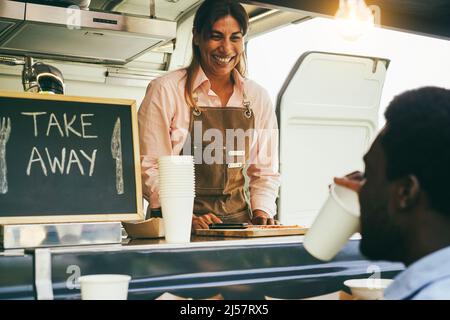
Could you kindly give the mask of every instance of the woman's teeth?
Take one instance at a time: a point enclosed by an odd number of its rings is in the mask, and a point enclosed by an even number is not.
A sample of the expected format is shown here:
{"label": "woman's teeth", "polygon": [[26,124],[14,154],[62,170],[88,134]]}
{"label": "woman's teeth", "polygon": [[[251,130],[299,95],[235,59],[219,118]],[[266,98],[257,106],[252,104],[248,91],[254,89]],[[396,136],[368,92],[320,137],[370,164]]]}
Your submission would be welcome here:
{"label": "woman's teeth", "polygon": [[225,57],[213,56],[214,59],[219,62],[225,64],[229,63],[231,61],[232,57]]}

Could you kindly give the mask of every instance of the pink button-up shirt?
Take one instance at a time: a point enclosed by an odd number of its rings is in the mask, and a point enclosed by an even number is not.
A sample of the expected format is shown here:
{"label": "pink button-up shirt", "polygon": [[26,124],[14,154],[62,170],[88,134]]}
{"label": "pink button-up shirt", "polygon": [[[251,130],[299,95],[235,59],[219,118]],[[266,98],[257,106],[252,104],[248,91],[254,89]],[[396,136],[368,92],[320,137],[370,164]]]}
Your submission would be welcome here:
{"label": "pink button-up shirt", "polygon": [[[147,88],[146,95],[141,105],[138,113],[140,148],[144,197],[150,202],[150,208],[159,208],[158,157],[165,155],[177,155],[181,152],[188,133],[190,118],[192,110],[187,103],[184,96],[186,77],[186,69],[179,69],[151,81]],[[234,69],[235,86],[227,106],[242,107],[244,89],[255,116],[256,139],[252,141],[252,145],[250,153],[250,161],[247,171],[249,179],[250,203],[252,210],[260,209],[273,217],[276,213],[276,203],[280,182],[278,154],[278,128],[275,113],[269,96],[266,90],[253,81],[244,78]],[[193,88],[197,95],[199,106],[222,107],[220,99],[211,89],[210,82],[201,68],[193,82]]]}

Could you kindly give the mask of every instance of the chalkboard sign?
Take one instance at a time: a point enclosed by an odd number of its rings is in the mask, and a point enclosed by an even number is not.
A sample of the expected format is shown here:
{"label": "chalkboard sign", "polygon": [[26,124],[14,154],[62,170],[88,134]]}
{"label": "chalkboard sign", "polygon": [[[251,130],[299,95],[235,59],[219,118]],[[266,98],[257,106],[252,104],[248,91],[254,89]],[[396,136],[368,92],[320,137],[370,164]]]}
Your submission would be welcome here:
{"label": "chalkboard sign", "polygon": [[21,223],[39,223],[97,221],[122,221],[143,219],[141,183],[135,100],[127,100],[91,98],[23,93],[12,93],[0,92],[0,224]]}

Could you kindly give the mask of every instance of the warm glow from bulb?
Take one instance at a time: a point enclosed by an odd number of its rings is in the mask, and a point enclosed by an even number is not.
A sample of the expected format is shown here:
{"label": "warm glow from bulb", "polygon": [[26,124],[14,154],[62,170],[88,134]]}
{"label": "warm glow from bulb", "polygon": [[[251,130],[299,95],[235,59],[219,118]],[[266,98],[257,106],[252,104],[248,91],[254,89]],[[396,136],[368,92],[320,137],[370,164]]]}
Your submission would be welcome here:
{"label": "warm glow from bulb", "polygon": [[339,24],[338,28],[340,33],[345,39],[353,41],[356,40],[366,33],[373,27],[375,23],[375,19],[371,9],[367,6],[364,0],[340,0],[339,4],[339,8],[335,16],[336,20]]}

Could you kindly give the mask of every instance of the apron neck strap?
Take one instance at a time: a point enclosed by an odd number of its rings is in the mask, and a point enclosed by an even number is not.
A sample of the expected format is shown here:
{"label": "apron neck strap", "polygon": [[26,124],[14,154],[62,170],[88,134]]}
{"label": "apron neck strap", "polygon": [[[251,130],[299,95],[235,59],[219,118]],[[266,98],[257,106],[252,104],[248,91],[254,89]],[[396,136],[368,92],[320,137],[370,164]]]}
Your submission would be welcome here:
{"label": "apron neck strap", "polygon": [[201,112],[198,106],[198,96],[196,91],[195,90],[192,94],[192,96],[194,103],[193,110],[194,108],[193,113],[195,116],[199,116],[201,113]]}
{"label": "apron neck strap", "polygon": [[[245,109],[244,114],[247,118],[250,118],[252,116],[253,112],[251,108],[251,104],[250,100],[248,100],[246,93],[245,88],[243,88],[243,99],[242,103]],[[193,113],[195,116],[199,116],[201,113],[201,111],[198,106],[198,95],[196,91],[195,90],[192,94],[193,100],[194,100]]]}
{"label": "apron neck strap", "polygon": [[251,104],[250,100],[247,99],[247,94],[246,96],[245,88],[243,88],[243,106],[247,109],[244,112],[245,117],[247,118],[251,118],[252,114],[253,113],[251,108]]}

